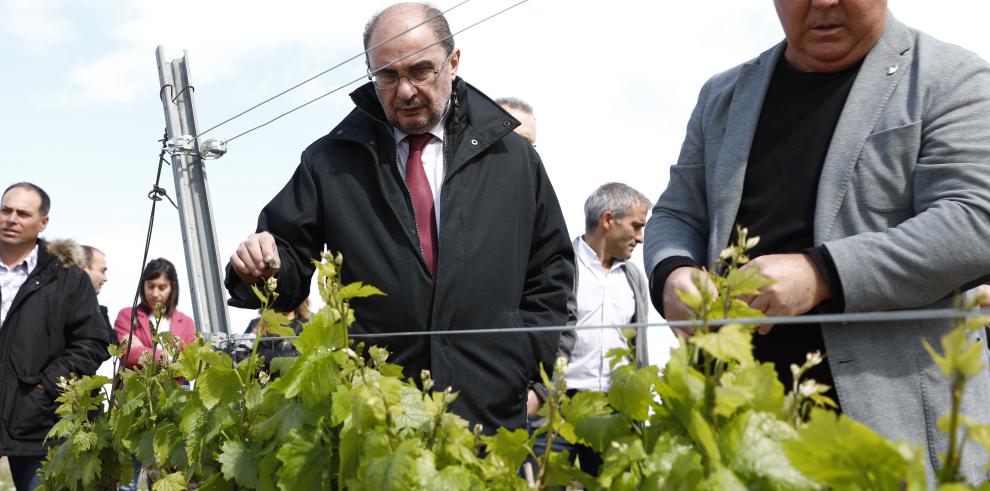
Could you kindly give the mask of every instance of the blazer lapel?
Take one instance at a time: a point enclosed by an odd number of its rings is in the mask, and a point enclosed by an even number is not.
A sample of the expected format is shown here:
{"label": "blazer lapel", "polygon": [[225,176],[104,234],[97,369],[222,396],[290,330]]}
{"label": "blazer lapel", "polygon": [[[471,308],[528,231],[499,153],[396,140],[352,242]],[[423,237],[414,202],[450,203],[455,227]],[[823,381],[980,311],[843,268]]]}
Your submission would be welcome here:
{"label": "blazer lapel", "polygon": [[725,131],[717,161],[706,177],[711,215],[713,236],[709,248],[709,262],[713,262],[719,253],[727,244],[732,231],[742,195],[747,162],[752,142],[760,116],[765,96],[776,65],[786,45],[782,42],[763,53],[755,60],[742,66],[735,87],[725,124]]}
{"label": "blazer lapel", "polygon": [[823,167],[818,189],[814,225],[814,243],[820,244],[832,238],[831,234],[841,205],[864,144],[873,130],[901,77],[907,72],[913,57],[910,50],[913,44],[910,32],[905,26],[888,14],[886,29],[881,38],[864,60],[838,120]]}

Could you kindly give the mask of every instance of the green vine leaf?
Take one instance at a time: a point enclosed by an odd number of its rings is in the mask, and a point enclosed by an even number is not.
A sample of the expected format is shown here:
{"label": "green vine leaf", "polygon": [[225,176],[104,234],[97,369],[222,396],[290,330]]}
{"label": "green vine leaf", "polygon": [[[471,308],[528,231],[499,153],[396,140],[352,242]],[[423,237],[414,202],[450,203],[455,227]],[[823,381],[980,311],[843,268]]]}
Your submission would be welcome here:
{"label": "green vine leaf", "polygon": [[517,429],[511,432],[505,428],[499,428],[495,434],[484,438],[488,451],[488,458],[498,463],[499,467],[505,469],[519,469],[528,454],[527,446],[528,438],[528,433],[523,429]]}
{"label": "green vine leaf", "polygon": [[735,295],[757,295],[764,286],[772,285],[773,281],[761,275],[759,269],[755,268],[747,268],[745,269],[734,269],[727,274],[726,281],[727,286],[733,291]]}
{"label": "green vine leaf", "polygon": [[227,440],[221,445],[218,459],[221,465],[221,469],[225,478],[230,481],[234,481],[243,486],[250,488],[256,488],[258,484],[258,460],[254,451],[250,451],[242,441],[238,440]]}
{"label": "green vine leaf", "polygon": [[217,366],[213,366],[203,372],[197,381],[196,386],[196,392],[206,409],[211,409],[220,404],[226,404],[231,403],[239,399],[240,383],[236,373],[233,368],[226,368]]}
{"label": "green vine leaf", "polygon": [[576,442],[586,445],[599,452],[604,451],[609,448],[611,442],[615,441],[632,433],[632,426],[629,420],[621,414],[612,414],[604,416],[590,416],[569,423],[573,426],[573,433],[576,438]]}
{"label": "green vine leaf", "polygon": [[954,329],[941,339],[944,356],[937,353],[926,339],[922,339],[922,344],[939,367],[944,377],[951,379],[956,376],[971,377],[981,372],[984,368],[984,344],[971,342],[965,329]]}
{"label": "green vine leaf", "polygon": [[432,480],[428,482],[424,488],[433,491],[457,491],[473,489],[481,489],[485,488],[484,483],[477,478],[473,473],[464,467],[456,466],[449,466],[442,469]]}
{"label": "green vine leaf", "polygon": [[379,295],[386,295],[382,291],[375,287],[370,285],[366,285],[359,281],[359,282],[350,283],[342,288],[340,290],[337,294],[341,300],[349,300],[355,298],[364,298]]}
{"label": "green vine leaf", "polygon": [[608,400],[614,408],[636,421],[642,422],[648,418],[650,405],[653,399],[652,386],[659,381],[658,367],[650,366],[639,368],[629,365],[624,365],[614,370],[612,374],[612,384],[608,392]]}
{"label": "green vine leaf", "polygon": [[[777,377],[776,371],[771,363],[755,363],[750,365],[732,367],[721,377],[719,389],[735,389],[748,395],[744,405],[759,412],[776,414],[779,418],[784,416],[785,390],[783,385]],[[717,390],[716,405],[721,404]]]}
{"label": "green vine leaf", "polygon": [[727,362],[735,362],[747,365],[754,363],[752,352],[752,335],[749,330],[738,324],[728,324],[713,332],[697,334],[689,339],[690,343],[697,346],[720,361]]}
{"label": "green vine leaf", "polygon": [[326,489],[326,471],[330,470],[331,454],[330,449],[318,444],[318,439],[314,439],[311,434],[307,436],[299,430],[292,430],[281,447],[277,451],[277,458],[283,464],[277,472],[279,489],[283,491],[290,491],[304,489]]}
{"label": "green vine leaf", "polygon": [[925,474],[922,462],[923,452],[907,444],[897,444],[887,441],[863,425],[844,416],[817,408],[812,410],[810,419],[805,426],[798,430],[798,438],[784,442],[784,448],[793,466],[806,476],[828,487],[835,489],[896,489],[921,490],[926,488]]}
{"label": "green vine leaf", "polygon": [[752,487],[764,489],[789,490],[804,490],[821,489],[818,485],[793,468],[784,451],[784,442],[792,440],[798,435],[792,426],[781,420],[774,414],[749,411],[742,413],[731,419],[720,432],[718,442],[725,464]]}
{"label": "green vine leaf", "polygon": [[153,491],[183,491],[189,488],[184,476],[181,472],[175,472],[166,475],[153,483],[152,488]]}
{"label": "green vine leaf", "polygon": [[415,440],[403,440],[393,454],[373,458],[368,461],[364,475],[364,484],[369,489],[388,491],[404,491],[410,489],[419,489],[423,483],[434,481],[438,477],[432,453],[419,447]]}

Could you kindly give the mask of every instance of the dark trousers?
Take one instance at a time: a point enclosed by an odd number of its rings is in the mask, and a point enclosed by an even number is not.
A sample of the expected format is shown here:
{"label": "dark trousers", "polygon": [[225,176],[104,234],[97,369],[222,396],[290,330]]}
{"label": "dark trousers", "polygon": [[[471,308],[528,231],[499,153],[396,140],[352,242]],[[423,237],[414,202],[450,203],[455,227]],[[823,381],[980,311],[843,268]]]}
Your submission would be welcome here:
{"label": "dark trousers", "polygon": [[[578,459],[580,469],[587,474],[598,477],[603,460],[601,454],[591,448],[584,445],[572,443],[558,435],[554,440],[551,450],[553,452],[567,452],[571,463]],[[542,456],[547,450],[547,438],[545,433],[536,437],[533,448],[534,452],[537,456]],[[529,420],[527,420],[527,429],[532,434],[536,428],[531,426]]]}
{"label": "dark trousers", "polygon": [[17,491],[26,491],[31,490],[41,485],[41,479],[38,473],[42,466],[44,456],[31,456],[23,457],[8,456],[7,458],[15,487]]}

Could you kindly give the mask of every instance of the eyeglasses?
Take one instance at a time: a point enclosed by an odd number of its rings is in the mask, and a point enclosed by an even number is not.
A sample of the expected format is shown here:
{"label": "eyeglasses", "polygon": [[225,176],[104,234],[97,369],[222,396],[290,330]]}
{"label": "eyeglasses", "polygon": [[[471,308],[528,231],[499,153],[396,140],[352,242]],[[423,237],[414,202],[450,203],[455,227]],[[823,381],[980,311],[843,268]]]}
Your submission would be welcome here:
{"label": "eyeglasses", "polygon": [[427,86],[432,85],[436,82],[437,76],[451,59],[453,52],[451,52],[440,66],[436,68],[420,67],[414,68],[405,74],[389,71],[378,71],[374,73],[370,73],[369,77],[373,82],[376,88],[380,90],[390,90],[398,87],[401,78],[406,78],[413,86]]}

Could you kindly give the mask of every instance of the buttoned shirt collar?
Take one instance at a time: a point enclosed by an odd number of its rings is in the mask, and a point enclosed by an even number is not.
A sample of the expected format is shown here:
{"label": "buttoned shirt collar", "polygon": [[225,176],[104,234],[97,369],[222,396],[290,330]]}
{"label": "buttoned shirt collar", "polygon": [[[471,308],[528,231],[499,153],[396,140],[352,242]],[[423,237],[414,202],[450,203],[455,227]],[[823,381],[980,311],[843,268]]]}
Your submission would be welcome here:
{"label": "buttoned shirt collar", "polygon": [[38,245],[36,244],[29,255],[16,264],[11,266],[0,260],[0,327],[6,319],[7,314],[18,292],[37,265],[38,259]]}
{"label": "buttoned shirt collar", "polygon": [[[604,267],[599,258],[598,254],[588,245],[584,236],[579,236],[575,241],[574,247],[576,255],[586,268],[593,269],[599,272],[603,272]],[[611,267],[608,272],[614,271],[616,269],[624,267],[625,261],[613,258]]]}
{"label": "buttoned shirt collar", "polygon": [[39,254],[39,246],[36,244],[29,254],[16,265],[10,266],[1,261],[0,262],[0,271],[17,271],[20,267],[24,271],[25,275],[29,275],[37,265]]}
{"label": "buttoned shirt collar", "polygon": [[[431,129],[430,128],[429,133],[442,142],[444,140],[445,132],[445,116]],[[397,145],[402,144],[404,140],[409,134],[396,127],[393,126],[393,136]]]}

